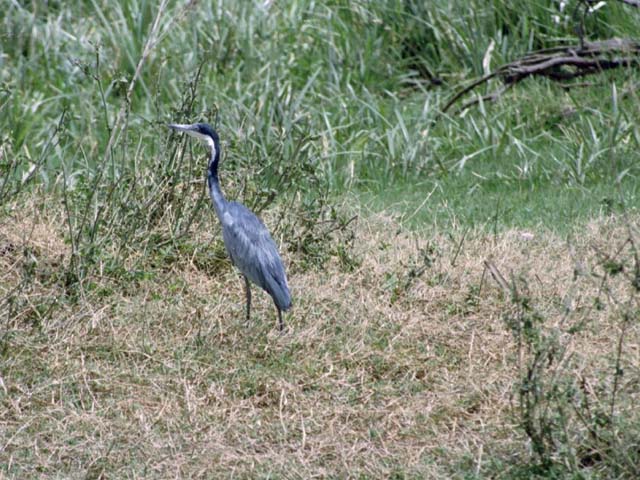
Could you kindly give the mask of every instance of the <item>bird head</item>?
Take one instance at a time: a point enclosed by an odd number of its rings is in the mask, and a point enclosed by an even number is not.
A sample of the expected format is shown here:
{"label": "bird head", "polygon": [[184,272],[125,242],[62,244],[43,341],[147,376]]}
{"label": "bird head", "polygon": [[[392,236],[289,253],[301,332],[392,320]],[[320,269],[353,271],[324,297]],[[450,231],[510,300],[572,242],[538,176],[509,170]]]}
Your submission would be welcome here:
{"label": "bird head", "polygon": [[215,130],[209,125],[205,123],[196,123],[194,124],[168,124],[168,127],[176,131],[184,132],[208,144],[210,147],[215,148],[219,141],[219,138]]}

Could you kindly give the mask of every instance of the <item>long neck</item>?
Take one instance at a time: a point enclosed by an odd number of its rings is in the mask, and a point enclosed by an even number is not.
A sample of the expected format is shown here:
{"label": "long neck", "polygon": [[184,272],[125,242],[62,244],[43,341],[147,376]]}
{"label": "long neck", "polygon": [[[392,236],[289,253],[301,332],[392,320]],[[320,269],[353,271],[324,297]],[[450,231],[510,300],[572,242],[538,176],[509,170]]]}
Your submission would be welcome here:
{"label": "long neck", "polygon": [[209,143],[211,150],[211,155],[208,166],[208,184],[210,196],[217,215],[221,219],[226,207],[227,202],[223,195],[219,185],[218,170],[220,155],[219,142],[211,140]]}

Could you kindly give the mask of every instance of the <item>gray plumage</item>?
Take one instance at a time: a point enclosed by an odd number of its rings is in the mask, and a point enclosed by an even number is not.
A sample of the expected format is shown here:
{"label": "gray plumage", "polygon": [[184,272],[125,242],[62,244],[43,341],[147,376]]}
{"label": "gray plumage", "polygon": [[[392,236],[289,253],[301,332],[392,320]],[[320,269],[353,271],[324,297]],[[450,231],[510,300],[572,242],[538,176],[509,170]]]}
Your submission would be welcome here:
{"label": "gray plumage", "polygon": [[248,279],[268,292],[272,297],[278,309],[285,311],[291,307],[291,300],[283,265],[275,244],[264,224],[245,206],[236,202],[229,202],[221,218],[224,242],[232,262]]}
{"label": "gray plumage", "polygon": [[246,296],[246,319],[250,319],[251,299],[250,281],[259,286],[271,296],[277,309],[280,331],[283,330],[282,312],[291,309],[291,298],[283,264],[274,241],[261,220],[241,203],[227,201],[221,191],[218,178],[218,167],[220,155],[219,139],[217,133],[207,124],[198,123],[192,125],[172,124],[168,126],[175,130],[182,131],[203,141],[210,147],[211,153],[208,168],[208,183],[211,200],[217,215],[221,223],[224,243],[232,262],[244,275]]}

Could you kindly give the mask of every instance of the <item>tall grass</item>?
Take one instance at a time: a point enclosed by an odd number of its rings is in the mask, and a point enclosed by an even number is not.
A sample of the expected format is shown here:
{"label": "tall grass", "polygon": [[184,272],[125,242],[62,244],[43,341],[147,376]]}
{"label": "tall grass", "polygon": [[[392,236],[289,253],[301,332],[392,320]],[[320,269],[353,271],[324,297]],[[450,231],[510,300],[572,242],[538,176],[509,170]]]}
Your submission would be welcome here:
{"label": "tall grass", "polygon": [[[271,161],[270,154],[292,135],[309,136],[307,151],[334,187],[409,178],[451,166],[472,155],[481,159],[508,158],[514,135],[520,147],[513,154],[535,158],[539,143],[556,143],[572,154],[592,131],[605,131],[610,124],[605,96],[564,94],[549,85],[506,99],[512,109],[486,107],[463,118],[447,118],[434,127],[432,120],[448,90],[470,76],[483,74],[482,60],[491,42],[496,44],[489,64],[494,67],[530,50],[577,38],[570,11],[559,12],[556,2],[494,2],[333,2],[329,4],[301,1],[263,6],[258,2],[209,2],[168,5],[159,15],[158,33],[132,89],[126,133],[115,152],[121,165],[138,162],[141,169],[149,168],[148,159],[160,153],[161,124],[176,117],[216,121],[230,147],[229,154],[253,165]],[[154,2],[131,1],[114,4],[95,0],[64,5],[10,3],[1,20],[8,41],[3,42],[3,92],[1,128],[5,135],[4,145],[24,164],[18,176],[29,167],[29,160],[43,150],[52,128],[64,108],[70,111],[59,150],[47,154],[47,168],[39,170],[39,178],[52,186],[59,185],[62,166],[73,172],[88,168],[94,173],[141,57],[157,11]],[[638,13],[612,1],[604,8],[587,17],[589,38],[636,34]],[[544,118],[557,114],[558,99],[569,107],[595,112],[595,123],[563,126],[563,118],[557,118],[560,128],[549,130]],[[620,102],[621,114],[633,121],[638,112],[633,77],[629,77],[628,86],[618,85],[629,102]],[[425,68],[445,81],[444,87],[434,88],[423,74]],[[197,74],[199,86],[186,106],[181,100]],[[619,156],[636,151],[636,143],[618,142],[629,149]],[[269,174],[260,182],[275,182]]]}

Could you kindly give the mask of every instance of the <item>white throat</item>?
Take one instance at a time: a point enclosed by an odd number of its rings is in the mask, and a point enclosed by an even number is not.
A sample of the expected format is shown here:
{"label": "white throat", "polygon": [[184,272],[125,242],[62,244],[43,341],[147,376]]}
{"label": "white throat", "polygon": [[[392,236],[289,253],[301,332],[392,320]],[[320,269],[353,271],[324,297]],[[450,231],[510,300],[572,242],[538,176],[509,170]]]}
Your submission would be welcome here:
{"label": "white throat", "polygon": [[204,139],[207,144],[210,148],[212,157],[216,157],[215,156],[217,152],[216,151],[215,144],[212,138],[208,136],[205,136]]}

